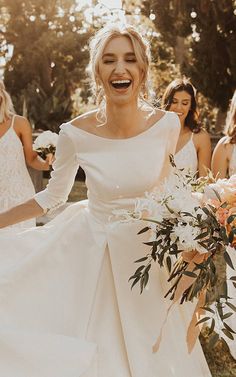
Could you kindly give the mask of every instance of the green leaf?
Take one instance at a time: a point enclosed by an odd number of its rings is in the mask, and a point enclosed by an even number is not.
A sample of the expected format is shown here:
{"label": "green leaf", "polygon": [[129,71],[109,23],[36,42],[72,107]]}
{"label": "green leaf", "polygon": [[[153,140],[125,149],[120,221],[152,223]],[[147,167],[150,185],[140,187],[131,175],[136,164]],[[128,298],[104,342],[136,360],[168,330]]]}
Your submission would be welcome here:
{"label": "green leaf", "polygon": [[222,331],[229,339],[234,340],[234,337],[230,331],[225,328],[223,328]]}
{"label": "green leaf", "polygon": [[234,221],[235,218],[236,220],[236,214],[232,214],[234,215],[230,215],[227,219],[227,223],[229,224]]}
{"label": "green leaf", "polygon": [[198,240],[206,237],[210,234],[209,233],[207,230],[206,232],[204,232],[200,234],[196,237],[195,236],[194,240]]}
{"label": "green leaf", "polygon": [[212,318],[211,325],[209,329],[209,335],[214,331],[215,325],[215,320],[216,319]]}
{"label": "green leaf", "polygon": [[135,263],[139,263],[144,261],[148,259],[148,256],[144,257],[143,257],[135,261]]}
{"label": "green leaf", "polygon": [[148,231],[150,228],[151,227],[146,227],[142,229],[137,233],[139,235],[143,233]]}
{"label": "green leaf", "polygon": [[136,277],[138,278],[135,278],[131,286],[131,291],[136,284],[137,284],[140,279],[140,277]]}
{"label": "green leaf", "polygon": [[227,323],[223,322],[225,328],[232,333],[236,334],[236,333]]}
{"label": "green leaf", "polygon": [[171,271],[172,264],[170,256],[167,256],[166,261],[167,266],[169,274]]}
{"label": "green leaf", "polygon": [[219,201],[222,202],[220,195],[215,189],[212,189],[214,192]]}
{"label": "green leaf", "polygon": [[234,314],[231,312],[227,312],[229,313],[224,314],[222,318],[224,320],[232,316]]}
{"label": "green leaf", "polygon": [[232,276],[231,275],[230,280],[236,281],[236,276]]}
{"label": "green leaf", "polygon": [[232,245],[233,240],[234,242],[235,234],[234,230],[233,230],[229,233],[228,237],[230,245],[231,243]]}
{"label": "green leaf", "polygon": [[211,319],[211,317],[205,317],[201,319],[195,324],[198,325],[207,321]]}
{"label": "green leaf", "polygon": [[189,277],[197,278],[197,276],[194,272],[190,271],[184,271],[183,270],[182,275],[190,276]]}
{"label": "green leaf", "polygon": [[226,263],[233,269],[234,269],[234,267],[231,259],[227,251],[225,251],[224,254],[224,258]]}
{"label": "green leaf", "polygon": [[221,227],[219,232],[220,236],[225,243],[228,244],[228,238],[226,230],[224,227]]}
{"label": "green leaf", "polygon": [[234,311],[236,312],[236,306],[235,306],[231,303],[230,302],[226,302],[226,305]]}
{"label": "green leaf", "polygon": [[215,314],[215,311],[212,309],[208,307],[204,306],[205,307],[200,307],[204,310],[210,312],[213,314]]}

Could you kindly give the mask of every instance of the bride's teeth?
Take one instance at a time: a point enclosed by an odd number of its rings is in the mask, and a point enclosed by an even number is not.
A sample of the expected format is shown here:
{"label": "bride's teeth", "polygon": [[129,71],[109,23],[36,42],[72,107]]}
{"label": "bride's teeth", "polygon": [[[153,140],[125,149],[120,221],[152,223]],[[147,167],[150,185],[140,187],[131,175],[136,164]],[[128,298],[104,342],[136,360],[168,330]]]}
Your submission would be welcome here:
{"label": "bride's teeth", "polygon": [[112,81],[112,84],[121,84],[125,83],[126,84],[130,83],[130,80],[116,80]]}

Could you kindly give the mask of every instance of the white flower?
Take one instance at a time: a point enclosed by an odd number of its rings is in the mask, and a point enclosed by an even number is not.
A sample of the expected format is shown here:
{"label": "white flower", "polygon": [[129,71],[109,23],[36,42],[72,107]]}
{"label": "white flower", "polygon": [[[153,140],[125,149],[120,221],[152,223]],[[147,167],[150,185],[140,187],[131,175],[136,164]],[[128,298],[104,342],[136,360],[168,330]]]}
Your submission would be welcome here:
{"label": "white flower", "polygon": [[46,148],[50,146],[56,147],[58,139],[58,134],[47,130],[40,134],[35,140],[33,145],[33,149],[36,150],[42,148]]}
{"label": "white flower", "polygon": [[197,250],[200,254],[206,253],[209,251],[208,250],[202,247],[195,238],[199,235],[200,235],[202,231],[201,228],[197,227],[198,226],[193,226],[193,224],[179,222],[178,225],[173,228],[175,236],[179,238],[179,245],[184,251],[188,251]]}

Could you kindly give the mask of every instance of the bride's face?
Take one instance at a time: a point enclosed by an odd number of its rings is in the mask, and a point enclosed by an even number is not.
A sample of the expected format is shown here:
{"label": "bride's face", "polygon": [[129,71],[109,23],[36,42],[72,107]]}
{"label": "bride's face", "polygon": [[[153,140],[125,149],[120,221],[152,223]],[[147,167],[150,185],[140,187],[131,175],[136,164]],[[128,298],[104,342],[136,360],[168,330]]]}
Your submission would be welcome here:
{"label": "bride's face", "polygon": [[191,95],[185,91],[178,91],[174,94],[171,105],[169,109],[169,110],[177,113],[182,124],[184,124],[184,122],[188,114],[191,107]]}
{"label": "bride's face", "polygon": [[141,85],[143,75],[136,58],[132,44],[129,38],[125,36],[121,36],[119,37],[115,37],[107,43],[98,66],[99,74],[99,79],[104,89],[107,102],[110,103],[122,104],[137,100]]}

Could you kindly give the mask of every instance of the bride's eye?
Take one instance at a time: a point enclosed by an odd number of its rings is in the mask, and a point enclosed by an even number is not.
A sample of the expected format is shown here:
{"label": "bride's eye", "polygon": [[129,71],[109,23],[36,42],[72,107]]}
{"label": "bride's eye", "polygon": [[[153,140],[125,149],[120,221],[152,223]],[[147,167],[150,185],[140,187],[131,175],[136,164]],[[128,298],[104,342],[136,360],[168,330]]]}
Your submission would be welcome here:
{"label": "bride's eye", "polygon": [[114,63],[114,60],[104,60],[103,63],[106,64],[110,64]]}
{"label": "bride's eye", "polygon": [[134,58],[130,58],[125,60],[127,61],[125,62],[134,63],[138,61]]}

